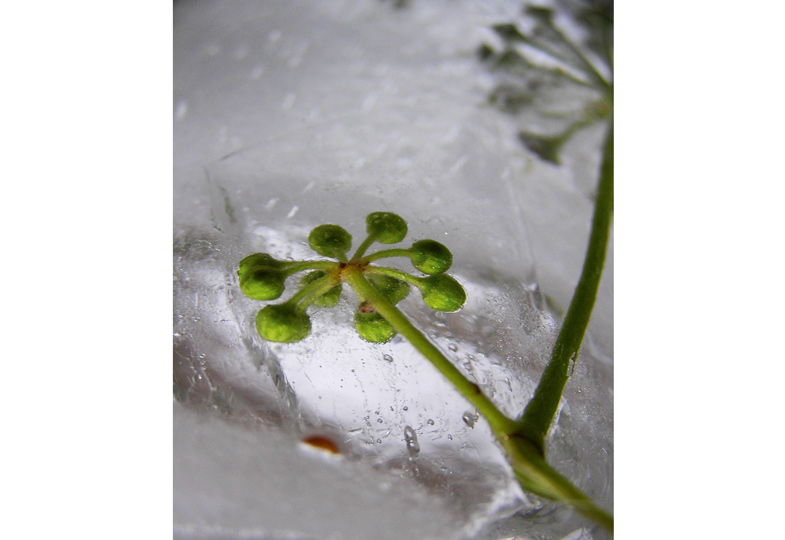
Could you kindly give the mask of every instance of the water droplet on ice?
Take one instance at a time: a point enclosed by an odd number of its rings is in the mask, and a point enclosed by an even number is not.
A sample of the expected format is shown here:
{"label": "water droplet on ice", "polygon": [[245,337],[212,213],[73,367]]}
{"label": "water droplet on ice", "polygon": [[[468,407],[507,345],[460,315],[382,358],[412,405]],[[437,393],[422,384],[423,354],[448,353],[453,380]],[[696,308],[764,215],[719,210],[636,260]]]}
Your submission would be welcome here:
{"label": "water droplet on ice", "polygon": [[451,342],[448,346],[448,347],[451,351],[455,352],[458,350],[458,346],[456,344],[452,343]]}
{"label": "water droplet on ice", "polygon": [[393,358],[392,356],[388,354],[384,354],[383,357],[384,360],[388,362],[393,362]]}
{"label": "water droplet on ice", "polygon": [[420,447],[417,438],[416,433],[413,428],[407,425],[404,429],[404,435],[408,452],[412,456],[420,452]]}
{"label": "water droplet on ice", "polygon": [[428,419],[427,422],[428,425],[434,425],[434,420],[432,419]]}

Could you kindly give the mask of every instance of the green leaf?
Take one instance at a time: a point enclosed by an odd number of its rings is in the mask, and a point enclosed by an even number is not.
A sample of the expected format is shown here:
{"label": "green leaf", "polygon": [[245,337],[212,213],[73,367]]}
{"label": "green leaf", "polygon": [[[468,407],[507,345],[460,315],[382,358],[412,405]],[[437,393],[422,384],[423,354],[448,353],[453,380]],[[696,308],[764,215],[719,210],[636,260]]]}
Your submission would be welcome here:
{"label": "green leaf", "polygon": [[442,244],[433,240],[422,240],[414,243],[411,249],[411,259],[414,266],[422,272],[431,275],[440,274],[449,269],[452,263],[452,255],[448,248]]}
{"label": "green leaf", "polygon": [[288,304],[268,305],[258,312],[256,319],[256,328],[260,335],[265,339],[273,342],[290,343],[299,341],[308,336],[311,330],[311,324],[310,319],[306,313],[298,311],[292,306]]}
{"label": "green leaf", "polygon": [[312,249],[318,253],[324,256],[336,258],[341,258],[351,247],[351,243],[352,237],[346,230],[337,225],[325,224],[314,228],[309,235],[309,244]]}
{"label": "green leaf", "polygon": [[408,230],[406,221],[396,214],[388,212],[375,212],[370,214],[366,217],[367,231],[368,235],[373,236],[376,241],[385,244],[392,244],[400,242],[406,237]]}
{"label": "green leaf", "polygon": [[439,311],[452,312],[456,311],[462,307],[466,300],[466,295],[465,291],[458,281],[447,275],[442,274],[423,279],[420,287],[424,302],[431,308]]}
{"label": "green leaf", "polygon": [[402,281],[386,275],[374,274],[376,275],[369,275],[368,278],[372,285],[393,304],[396,304],[405,298],[408,294],[410,290],[408,283]]}
{"label": "green leaf", "polygon": [[243,271],[239,281],[240,289],[249,298],[262,301],[273,300],[279,298],[285,289],[285,274],[278,269],[267,266],[256,266]]}
{"label": "green leaf", "polygon": [[360,336],[367,341],[375,343],[383,343],[388,341],[397,333],[391,324],[376,311],[368,311],[373,309],[369,304],[364,302],[358,308],[355,312],[354,319],[355,328]]}

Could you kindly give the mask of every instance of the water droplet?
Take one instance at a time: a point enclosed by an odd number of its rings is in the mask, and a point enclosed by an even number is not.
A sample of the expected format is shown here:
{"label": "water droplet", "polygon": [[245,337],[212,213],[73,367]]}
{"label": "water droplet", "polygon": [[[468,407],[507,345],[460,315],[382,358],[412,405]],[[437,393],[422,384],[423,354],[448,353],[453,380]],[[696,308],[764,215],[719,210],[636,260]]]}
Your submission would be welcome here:
{"label": "water droplet", "polygon": [[447,436],[448,440],[453,440],[453,438],[451,434],[448,434]]}
{"label": "water droplet", "polygon": [[404,435],[408,452],[412,456],[420,452],[420,447],[418,442],[416,433],[413,428],[407,425],[404,429]]}
{"label": "water droplet", "polygon": [[383,423],[383,419],[382,418],[378,418],[377,421],[377,423]]}
{"label": "water droplet", "polygon": [[392,356],[388,354],[384,354],[383,357],[384,360],[388,362],[393,362],[393,358]]}
{"label": "water droplet", "polygon": [[464,422],[468,427],[473,428],[476,422],[479,418],[479,414],[474,414],[468,411],[464,413],[462,418]]}
{"label": "water droplet", "polygon": [[377,444],[381,444],[382,442],[382,440],[381,439],[377,439],[376,442]]}
{"label": "water droplet", "polygon": [[456,344],[452,343],[451,342],[448,346],[448,347],[451,351],[455,352],[458,350],[458,346]]}
{"label": "water droplet", "polygon": [[434,425],[434,420],[432,419],[428,419],[427,422],[428,425]]}
{"label": "water droplet", "polygon": [[403,406],[403,410],[406,411],[408,411],[408,406]]}

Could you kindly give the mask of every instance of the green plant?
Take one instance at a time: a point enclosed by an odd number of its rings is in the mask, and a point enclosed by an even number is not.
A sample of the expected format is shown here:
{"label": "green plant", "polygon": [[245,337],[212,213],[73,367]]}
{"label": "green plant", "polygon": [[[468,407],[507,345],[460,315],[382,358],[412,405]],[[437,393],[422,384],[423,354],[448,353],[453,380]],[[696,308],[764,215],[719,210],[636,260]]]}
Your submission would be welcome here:
{"label": "green plant", "polygon": [[[525,413],[521,419],[509,419],[484,395],[479,387],[464,376],[442,353],[395,305],[409,294],[412,285],[420,291],[424,302],[432,309],[451,312],[460,309],[466,301],[466,293],[458,281],[445,273],[452,265],[452,255],[447,247],[433,240],[416,241],[410,248],[390,248],[366,255],[366,250],[376,241],[390,244],[402,241],[408,232],[406,222],[394,213],[375,212],[367,215],[367,237],[350,258],[347,253],[351,247],[351,235],[339,226],[330,224],[317,226],[309,235],[309,244],[317,253],[336,260],[280,261],[262,253],[251,255],[240,262],[238,274],[242,289],[246,294],[264,290],[263,299],[274,299],[280,296],[284,279],[295,272],[310,271],[300,280],[297,292],[284,303],[267,305],[257,314],[256,327],[262,337],[270,341],[288,343],[304,339],[311,332],[311,322],[306,310],[311,305],[329,308],[336,305],[344,282],[357,293],[359,300],[354,317],[354,326],[361,338],[382,344],[399,332],[442,373],[488,422],[506,453],[518,480],[523,488],[539,495],[569,504],[587,516],[612,529],[613,518],[546,463],[543,440],[539,438],[538,423],[529,421]],[[389,257],[407,257],[425,276],[415,276],[403,271],[371,263]],[[538,388],[539,393],[558,402],[565,382],[557,377],[543,378]],[[559,365],[561,356],[555,353],[550,365]],[[587,306],[584,302],[577,309],[585,314]],[[541,421],[545,416],[539,411],[534,417]],[[599,259],[600,270],[604,256]]]}
{"label": "green plant", "polygon": [[[587,32],[586,51],[572,42],[556,24],[551,8],[527,7],[524,12],[534,21],[531,32],[523,33],[516,24],[499,24],[493,28],[504,44],[500,51],[486,44],[479,49],[479,57],[493,69],[503,71],[510,77],[490,94],[489,102],[507,114],[517,114],[530,107],[543,117],[567,117],[571,122],[559,133],[549,135],[520,130],[517,137],[529,151],[553,165],[560,166],[562,148],[575,132],[598,122],[607,122],[589,242],[581,274],[549,361],[532,398],[519,418],[508,418],[423,335],[395,305],[408,294],[412,285],[420,290],[424,302],[435,310],[454,311],[461,308],[467,297],[459,282],[446,274],[452,263],[451,251],[434,240],[422,240],[405,249],[392,248],[365,255],[372,243],[394,244],[403,240],[407,233],[406,221],[394,214],[378,211],[367,216],[367,236],[350,259],[347,254],[351,247],[351,235],[337,225],[321,225],[312,231],[308,242],[316,252],[337,261],[277,261],[263,253],[244,258],[238,271],[241,288],[251,299],[274,300],[284,291],[284,280],[295,272],[311,270],[301,281],[299,290],[285,303],[264,307],[257,317],[257,330],[268,341],[293,342],[306,338],[311,328],[306,309],[310,306],[331,307],[337,304],[343,282],[348,284],[360,299],[353,322],[361,338],[381,344],[399,333],[412,343],[456,388],[487,421],[507,455],[519,483],[525,490],[569,505],[612,531],[614,519],[547,463],[544,443],[578,354],[592,312],[604,264],[613,211],[613,109],[612,52],[613,19],[611,2],[591,1],[576,10],[573,17]],[[566,83],[588,92],[588,102],[574,114],[548,113],[541,97]],[[408,257],[423,277],[370,263],[389,257]],[[537,65],[520,53],[521,47],[534,49],[555,61],[555,65]],[[593,62],[598,58],[607,69],[598,69]]]}

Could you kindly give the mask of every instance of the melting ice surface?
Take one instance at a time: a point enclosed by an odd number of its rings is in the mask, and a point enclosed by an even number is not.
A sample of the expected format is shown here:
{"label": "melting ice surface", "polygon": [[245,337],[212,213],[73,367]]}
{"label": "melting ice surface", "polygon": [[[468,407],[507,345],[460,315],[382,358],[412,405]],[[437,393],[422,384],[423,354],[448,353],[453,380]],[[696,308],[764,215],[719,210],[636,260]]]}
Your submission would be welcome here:
{"label": "melting ice surface", "polygon": [[[572,512],[521,493],[486,423],[402,337],[380,346],[362,341],[351,325],[356,299],[347,286],[338,308],[312,310],[313,333],[305,341],[288,345],[265,343],[255,332],[253,320],[264,303],[248,300],[239,291],[234,271],[241,257],[264,250],[279,258],[315,258],[305,242],[310,228],[329,221],[343,226],[361,242],[367,212],[389,209],[408,219],[410,234],[403,244],[430,237],[449,245],[456,259],[451,273],[467,288],[466,308],[454,314],[435,314],[414,291],[399,306],[505,413],[519,415],[532,393],[557,333],[556,313],[546,309],[545,294],[562,308],[569,299],[581,261],[592,205],[579,170],[596,170],[596,136],[570,149],[560,169],[527,154],[516,140],[514,122],[485,105],[496,80],[473,57],[479,43],[490,38],[486,28],[519,13],[519,2],[370,2],[276,3],[200,1],[175,5],[175,243],[174,248],[175,538],[399,539],[605,538],[604,533]],[[578,363],[549,446],[549,461],[606,507],[612,502],[612,407],[608,296],[601,293],[590,337]]]}

